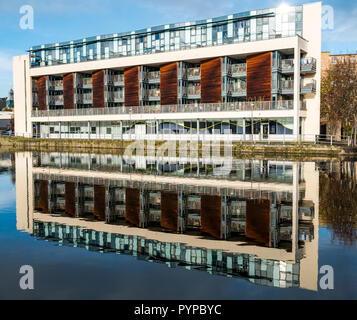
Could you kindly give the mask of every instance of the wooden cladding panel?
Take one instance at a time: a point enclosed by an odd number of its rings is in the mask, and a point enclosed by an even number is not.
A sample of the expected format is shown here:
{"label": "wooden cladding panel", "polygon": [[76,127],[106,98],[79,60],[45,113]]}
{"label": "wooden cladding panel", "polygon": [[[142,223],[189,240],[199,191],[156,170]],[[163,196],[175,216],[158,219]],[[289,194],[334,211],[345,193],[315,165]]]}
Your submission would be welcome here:
{"label": "wooden cladding panel", "polygon": [[221,196],[201,195],[201,231],[210,235],[217,239],[221,239],[222,235],[221,233],[222,213],[221,200]]}
{"label": "wooden cladding panel", "polygon": [[272,85],[272,52],[268,52],[250,57],[247,58],[247,101],[254,100],[258,100],[271,101],[272,99],[271,95]]}
{"label": "wooden cladding panel", "polygon": [[246,237],[253,240],[266,246],[270,246],[270,200],[254,199],[256,200],[246,200]]}
{"label": "wooden cladding panel", "polygon": [[65,182],[65,211],[69,216],[74,217],[76,216],[76,183],[72,182]]}
{"label": "wooden cladding panel", "polygon": [[74,109],[74,73],[72,73],[64,75],[63,80],[63,93],[64,105],[64,109]]}
{"label": "wooden cladding panel", "polygon": [[217,103],[222,102],[222,58],[221,57],[206,61],[201,63],[201,103]]}
{"label": "wooden cladding panel", "polygon": [[100,220],[101,221],[105,221],[106,203],[106,189],[104,185],[94,185],[94,208],[93,213],[96,219]]}
{"label": "wooden cladding panel", "polygon": [[39,183],[39,208],[42,212],[47,213],[49,212],[49,202],[48,185],[48,181],[46,180],[40,180]]}
{"label": "wooden cladding panel", "polygon": [[164,66],[160,68],[160,100],[161,105],[174,105],[178,104],[178,61]]}
{"label": "wooden cladding panel", "polygon": [[171,192],[161,191],[161,227],[174,232],[178,232],[178,194],[173,192]]}
{"label": "wooden cladding panel", "polygon": [[139,106],[139,76],[140,68],[139,66],[135,66],[124,71],[124,84],[125,106]]}
{"label": "wooden cladding panel", "polygon": [[92,73],[92,84],[93,104],[93,108],[105,108],[105,95],[104,90],[105,92],[104,82],[105,74],[105,70],[100,70]]}
{"label": "wooden cladding panel", "polygon": [[41,77],[37,79],[38,95],[38,109],[41,110],[47,110],[47,90],[46,88],[47,76],[41,76]]}
{"label": "wooden cladding panel", "polygon": [[133,225],[137,227],[140,227],[140,190],[138,189],[126,188],[126,198],[125,202],[126,216],[126,221]]}

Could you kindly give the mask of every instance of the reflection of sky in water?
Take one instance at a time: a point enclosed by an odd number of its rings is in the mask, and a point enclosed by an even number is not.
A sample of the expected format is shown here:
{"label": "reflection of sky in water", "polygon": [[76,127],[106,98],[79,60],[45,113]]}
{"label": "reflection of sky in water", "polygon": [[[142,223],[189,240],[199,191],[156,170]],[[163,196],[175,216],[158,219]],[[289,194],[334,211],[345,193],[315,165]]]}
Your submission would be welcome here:
{"label": "reflection of sky in water", "polygon": [[[27,233],[16,231],[16,215],[15,190],[8,173],[3,173],[0,177],[0,250],[1,260],[7,262],[0,264],[1,285],[0,290],[0,299],[9,298],[27,298],[108,299],[277,299],[285,299],[304,298],[309,299],[332,298],[357,298],[357,282],[355,274],[357,263],[357,247],[346,247],[340,244],[331,242],[331,231],[321,228],[319,232],[319,267],[326,264],[333,265],[335,272],[335,290],[314,292],[300,289],[281,289],[255,285],[243,279],[222,277],[199,271],[190,271],[179,268],[169,269],[165,265],[137,260],[133,257],[125,255],[107,254],[92,252],[79,248],[61,247],[54,243],[35,239]],[[35,271],[35,291],[21,291],[18,286],[20,265],[29,264],[33,266]]]}

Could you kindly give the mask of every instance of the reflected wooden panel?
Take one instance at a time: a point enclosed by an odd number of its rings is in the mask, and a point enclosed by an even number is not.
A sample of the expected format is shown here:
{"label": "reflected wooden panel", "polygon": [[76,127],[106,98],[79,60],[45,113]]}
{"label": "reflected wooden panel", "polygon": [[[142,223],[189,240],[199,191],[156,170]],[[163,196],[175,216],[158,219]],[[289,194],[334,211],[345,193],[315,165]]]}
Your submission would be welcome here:
{"label": "reflected wooden panel", "polygon": [[268,52],[261,54],[255,55],[247,58],[247,101],[254,100],[258,100],[271,101],[272,99],[271,95],[272,87],[272,52]]}
{"label": "reflected wooden panel", "polygon": [[135,226],[140,227],[140,190],[138,189],[126,188],[125,208],[126,212],[126,218],[125,216],[126,221]]}
{"label": "reflected wooden panel", "polygon": [[38,95],[38,109],[41,110],[47,110],[47,90],[46,88],[47,76],[42,76],[37,79]]}
{"label": "reflected wooden panel", "polygon": [[76,217],[76,183],[72,182],[65,182],[65,213],[72,217]]}
{"label": "reflected wooden panel", "polygon": [[246,237],[264,245],[270,247],[270,227],[271,221],[270,204],[270,200],[254,199],[256,200],[246,200]]}
{"label": "reflected wooden panel", "polygon": [[221,196],[205,195],[201,195],[201,231],[210,235],[218,239],[222,238],[221,228],[222,220],[222,211],[221,200],[222,202]]}
{"label": "reflected wooden panel", "polygon": [[63,80],[63,93],[64,105],[64,109],[74,109],[74,73],[72,73],[64,75]]}
{"label": "reflected wooden panel", "polygon": [[46,180],[40,180],[39,183],[39,208],[42,212],[47,213],[49,213],[49,201],[48,186],[49,182]]}
{"label": "reflected wooden panel", "polygon": [[104,84],[105,70],[98,70],[100,71],[93,72],[92,76],[93,100],[93,108],[103,108],[105,107],[104,88]]}
{"label": "reflected wooden panel", "polygon": [[178,194],[173,192],[171,192],[161,191],[161,227],[174,232],[178,232]]}
{"label": "reflected wooden panel", "polygon": [[223,58],[219,57],[214,59],[206,61],[201,63],[201,103],[218,103],[222,102],[222,59]]}
{"label": "reflected wooden panel", "polygon": [[106,189],[104,185],[94,185],[94,206],[93,213],[95,218],[101,221],[105,221],[106,203]]}
{"label": "reflected wooden panel", "polygon": [[174,105],[178,104],[178,78],[177,80],[178,72],[178,61],[170,64],[160,67],[160,101],[161,105]]}
{"label": "reflected wooden panel", "polygon": [[124,72],[124,87],[125,95],[124,93],[125,102],[125,106],[139,106],[139,78],[140,68],[139,66],[135,66],[127,69]]}

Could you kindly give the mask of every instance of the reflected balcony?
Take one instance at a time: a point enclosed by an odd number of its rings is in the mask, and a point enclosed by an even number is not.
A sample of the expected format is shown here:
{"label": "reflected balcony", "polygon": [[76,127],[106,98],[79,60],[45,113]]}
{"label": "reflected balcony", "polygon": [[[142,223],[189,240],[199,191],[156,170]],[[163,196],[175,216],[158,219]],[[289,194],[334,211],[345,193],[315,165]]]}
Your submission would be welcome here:
{"label": "reflected balcony", "polygon": [[49,105],[52,105],[59,106],[63,105],[64,101],[63,99],[63,95],[59,95],[57,96],[49,96]]}

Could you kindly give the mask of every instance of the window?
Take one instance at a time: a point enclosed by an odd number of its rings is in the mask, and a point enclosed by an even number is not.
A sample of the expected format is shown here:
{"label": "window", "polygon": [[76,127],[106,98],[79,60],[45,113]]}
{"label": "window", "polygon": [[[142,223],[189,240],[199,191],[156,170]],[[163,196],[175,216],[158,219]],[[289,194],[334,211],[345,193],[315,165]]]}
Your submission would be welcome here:
{"label": "window", "polygon": [[53,134],[54,132],[54,127],[50,127],[50,134]]}
{"label": "window", "polygon": [[96,134],[96,127],[91,127],[91,134]]}
{"label": "window", "polygon": [[332,64],[336,64],[336,62],[337,62],[335,57],[333,57],[332,56],[331,61]]}
{"label": "window", "polygon": [[106,134],[109,135],[111,134],[112,130],[111,128],[106,128]]}

